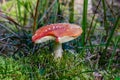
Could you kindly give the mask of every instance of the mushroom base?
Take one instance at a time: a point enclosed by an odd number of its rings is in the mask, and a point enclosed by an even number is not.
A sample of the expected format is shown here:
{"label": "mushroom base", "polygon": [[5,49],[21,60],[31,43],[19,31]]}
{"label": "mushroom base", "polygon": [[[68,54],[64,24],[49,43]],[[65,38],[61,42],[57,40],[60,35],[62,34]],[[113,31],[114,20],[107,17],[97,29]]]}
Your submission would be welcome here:
{"label": "mushroom base", "polygon": [[62,48],[62,44],[60,43],[56,43],[56,44],[54,52],[55,58],[61,58],[62,56],[63,49]]}

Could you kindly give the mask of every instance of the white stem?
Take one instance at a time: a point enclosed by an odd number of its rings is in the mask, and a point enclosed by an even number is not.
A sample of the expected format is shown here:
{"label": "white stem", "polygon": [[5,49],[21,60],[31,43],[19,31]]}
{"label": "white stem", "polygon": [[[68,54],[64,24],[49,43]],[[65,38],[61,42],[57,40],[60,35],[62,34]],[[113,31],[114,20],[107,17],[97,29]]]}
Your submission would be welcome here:
{"label": "white stem", "polygon": [[60,43],[56,43],[56,44],[54,52],[55,58],[61,58],[62,56],[63,49],[62,48],[62,44]]}

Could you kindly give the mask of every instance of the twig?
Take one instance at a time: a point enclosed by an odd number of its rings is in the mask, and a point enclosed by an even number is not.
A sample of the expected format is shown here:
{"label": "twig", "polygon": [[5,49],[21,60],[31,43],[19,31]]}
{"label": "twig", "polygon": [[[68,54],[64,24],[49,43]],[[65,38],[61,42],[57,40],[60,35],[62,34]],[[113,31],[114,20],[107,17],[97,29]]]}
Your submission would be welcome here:
{"label": "twig", "polygon": [[38,14],[38,10],[39,2],[41,0],[37,0],[37,4],[36,5],[34,18],[33,30],[33,34],[34,34],[36,27],[36,23]]}
{"label": "twig", "polygon": [[22,26],[18,23],[12,18],[2,13],[4,13],[4,12],[0,10],[0,17],[1,17],[10,21],[14,23],[14,24],[19,26],[20,29],[21,27]]}
{"label": "twig", "polygon": [[[94,14],[92,18],[92,22],[91,22],[90,26],[87,37],[86,38],[86,43],[88,39],[89,40],[90,33],[92,28],[93,22],[95,18],[95,15],[97,14]],[[99,0],[98,4],[95,10],[95,12],[97,11],[101,2],[101,0]]]}
{"label": "twig", "polygon": [[47,14],[51,9],[54,5],[57,0],[54,0],[54,1],[48,9],[41,18],[38,22],[39,23],[45,18]]}
{"label": "twig", "polygon": [[4,28],[15,35],[19,37],[17,34],[10,29],[5,26],[2,24],[0,24],[0,26],[4,27]]}
{"label": "twig", "polygon": [[3,46],[3,47],[0,51],[1,54],[3,50],[4,51],[6,47],[8,42],[9,42],[10,39],[7,39],[7,41]]}

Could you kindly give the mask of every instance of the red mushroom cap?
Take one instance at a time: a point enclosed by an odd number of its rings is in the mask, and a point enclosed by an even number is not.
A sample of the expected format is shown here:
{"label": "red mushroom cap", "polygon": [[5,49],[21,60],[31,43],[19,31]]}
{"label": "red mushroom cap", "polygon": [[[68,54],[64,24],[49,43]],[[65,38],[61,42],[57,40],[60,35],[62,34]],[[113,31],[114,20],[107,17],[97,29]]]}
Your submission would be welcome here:
{"label": "red mushroom cap", "polygon": [[79,26],[74,24],[64,23],[55,23],[57,24],[52,24],[44,26],[38,29],[32,37],[32,41],[36,43],[39,43],[44,42],[48,40],[54,39],[57,41],[55,42],[63,43],[74,39],[81,35],[82,31],[82,28]]}

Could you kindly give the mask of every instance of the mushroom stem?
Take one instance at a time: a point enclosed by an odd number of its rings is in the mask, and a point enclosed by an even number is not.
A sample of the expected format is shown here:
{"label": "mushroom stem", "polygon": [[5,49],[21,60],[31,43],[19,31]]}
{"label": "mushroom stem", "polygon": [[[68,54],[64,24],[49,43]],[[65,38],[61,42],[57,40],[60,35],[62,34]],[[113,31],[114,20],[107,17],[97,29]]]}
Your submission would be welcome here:
{"label": "mushroom stem", "polygon": [[55,58],[61,58],[62,56],[63,49],[62,48],[62,44],[60,43],[56,43],[54,51]]}

